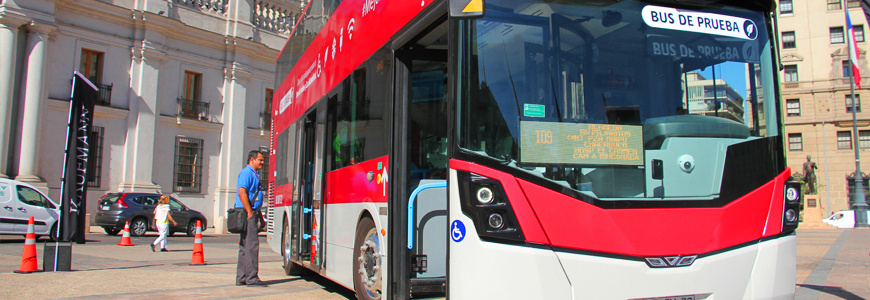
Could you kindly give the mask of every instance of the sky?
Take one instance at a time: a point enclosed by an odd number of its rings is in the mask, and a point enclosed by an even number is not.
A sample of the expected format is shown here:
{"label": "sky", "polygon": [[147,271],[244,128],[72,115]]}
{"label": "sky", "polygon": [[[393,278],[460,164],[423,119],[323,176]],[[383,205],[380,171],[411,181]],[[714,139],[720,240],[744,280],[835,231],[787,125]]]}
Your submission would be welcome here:
{"label": "sky", "polygon": [[[722,79],[729,85],[744,99],[746,99],[747,90],[746,85],[746,77],[747,73],[746,68],[746,63],[740,62],[731,62],[729,61],[715,66],[716,76],[717,79]],[[712,67],[709,67],[699,73],[707,79],[712,79]]]}

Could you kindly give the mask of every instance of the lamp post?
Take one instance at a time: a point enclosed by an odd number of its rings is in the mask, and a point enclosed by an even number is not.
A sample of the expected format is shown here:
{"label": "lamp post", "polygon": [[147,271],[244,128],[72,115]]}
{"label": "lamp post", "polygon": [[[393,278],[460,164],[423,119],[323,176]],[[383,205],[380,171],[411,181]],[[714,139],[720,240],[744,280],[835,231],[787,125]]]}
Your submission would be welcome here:
{"label": "lamp post", "polygon": [[847,0],[843,0],[842,3],[844,12],[847,22],[847,30],[843,32],[846,37],[849,51],[850,65],[849,71],[850,83],[850,88],[852,104],[853,132],[853,145],[855,153],[855,163],[856,167],[855,178],[855,191],[853,199],[852,208],[855,213],[855,228],[868,227],[867,210],[868,206],[866,200],[864,189],[863,175],[861,171],[860,162],[859,133],[857,127],[856,102],[854,88],[855,84],[853,71],[856,66],[852,66],[857,60],[857,49],[855,49],[854,38],[851,28],[851,24],[849,14],[849,9]]}

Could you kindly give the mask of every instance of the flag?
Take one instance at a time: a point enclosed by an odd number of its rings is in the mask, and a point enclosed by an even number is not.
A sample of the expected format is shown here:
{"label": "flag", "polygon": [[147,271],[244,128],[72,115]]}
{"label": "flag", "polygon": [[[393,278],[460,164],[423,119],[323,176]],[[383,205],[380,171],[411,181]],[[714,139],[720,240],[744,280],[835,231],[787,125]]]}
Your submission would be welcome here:
{"label": "flag", "polygon": [[860,83],[861,79],[860,72],[858,66],[859,53],[857,50],[857,44],[855,39],[854,30],[850,17],[848,13],[846,13],[847,32],[847,36],[850,47],[849,54],[850,64],[852,68],[852,75],[854,79],[855,83],[859,90],[862,88]]}
{"label": "flag", "polygon": [[94,107],[98,94],[98,89],[83,75],[76,71],[73,76],[66,144],[60,191],[61,203],[60,227],[58,228],[59,240],[65,242],[74,241],[81,244],[85,242],[84,236],[85,216],[88,164],[90,145],[88,138],[92,123]]}

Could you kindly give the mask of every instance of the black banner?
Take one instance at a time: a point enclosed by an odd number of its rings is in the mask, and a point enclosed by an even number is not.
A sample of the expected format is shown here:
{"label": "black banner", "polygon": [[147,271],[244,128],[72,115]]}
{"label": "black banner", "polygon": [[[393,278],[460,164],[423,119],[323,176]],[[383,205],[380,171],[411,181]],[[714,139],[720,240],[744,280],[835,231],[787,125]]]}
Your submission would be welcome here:
{"label": "black banner", "polygon": [[59,240],[63,242],[75,242],[81,244],[85,242],[85,224],[88,162],[90,145],[88,139],[92,124],[94,105],[98,96],[98,89],[82,74],[75,72],[73,77],[68,128],[60,194],[62,211],[60,217]]}

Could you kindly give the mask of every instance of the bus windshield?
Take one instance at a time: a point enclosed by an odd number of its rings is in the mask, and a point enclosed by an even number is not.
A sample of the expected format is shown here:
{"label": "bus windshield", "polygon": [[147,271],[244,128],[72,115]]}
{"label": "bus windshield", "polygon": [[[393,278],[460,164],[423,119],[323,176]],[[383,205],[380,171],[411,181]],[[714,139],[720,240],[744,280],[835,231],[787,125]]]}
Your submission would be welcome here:
{"label": "bus windshield", "polygon": [[731,145],[767,138],[772,140],[780,135],[773,58],[768,21],[764,12],[718,5],[673,7],[667,4],[632,1],[571,1],[487,0],[484,18],[461,22],[459,27],[460,49],[457,116],[458,145],[462,152],[508,166],[523,174],[531,174],[597,199],[606,200],[634,199],[709,200],[719,196],[727,149]]}

